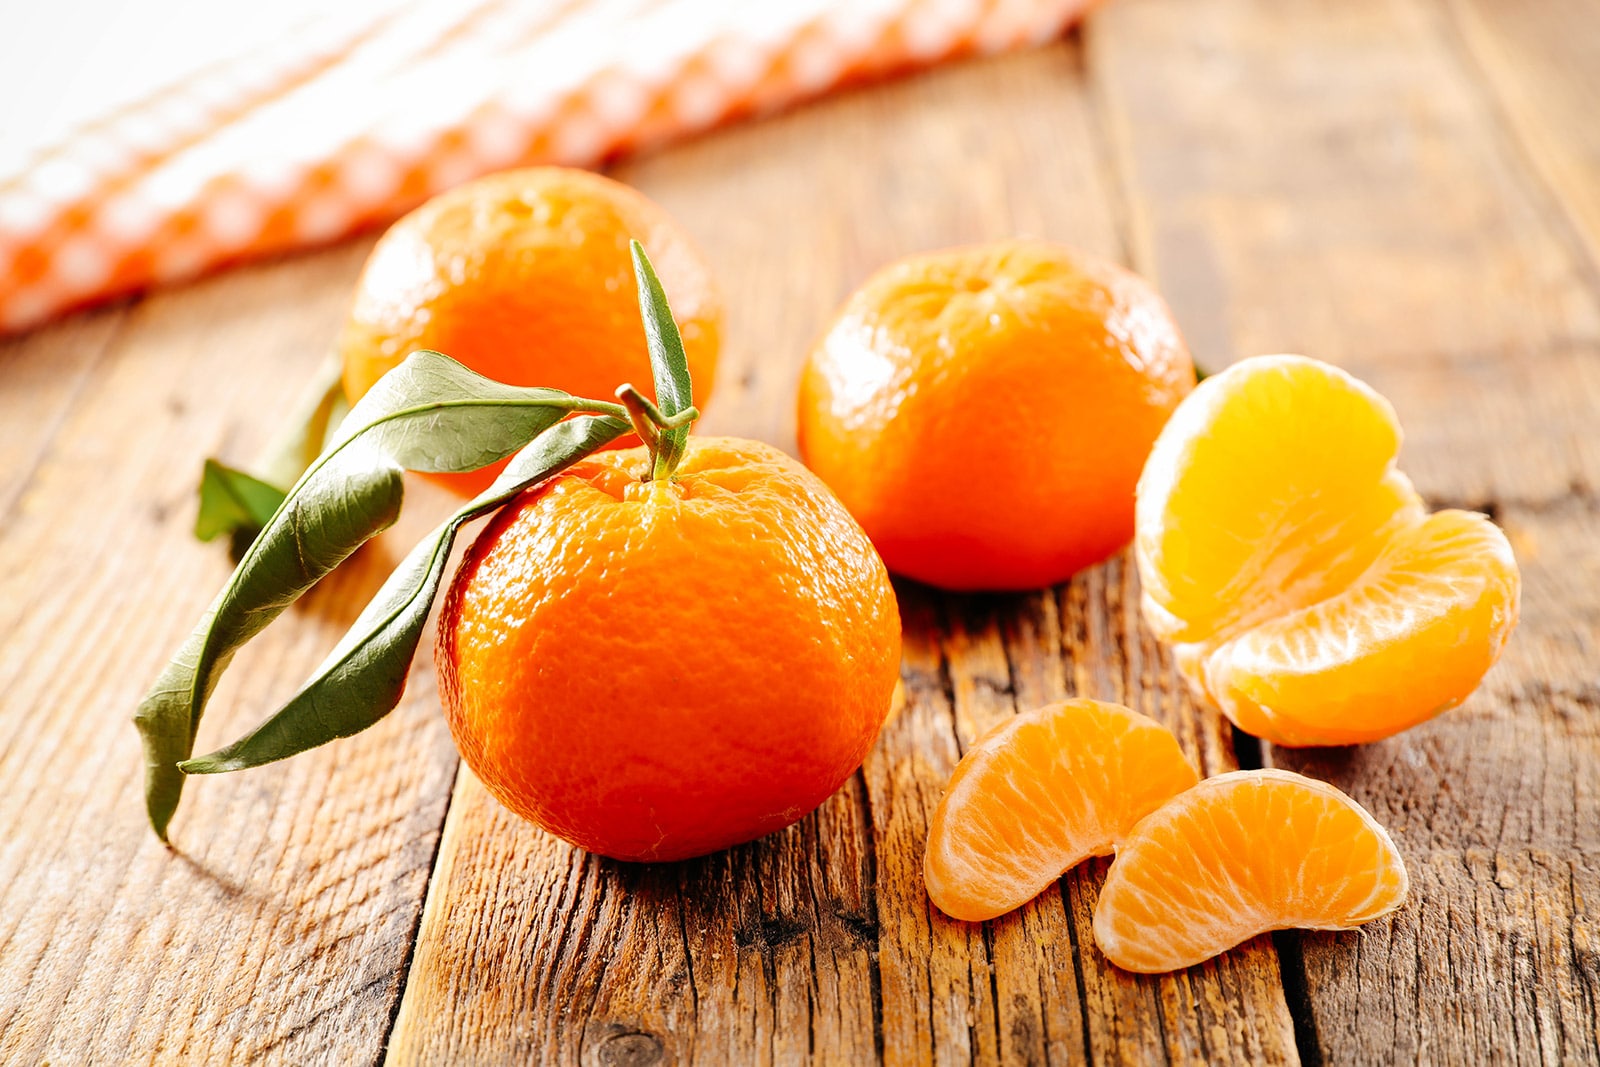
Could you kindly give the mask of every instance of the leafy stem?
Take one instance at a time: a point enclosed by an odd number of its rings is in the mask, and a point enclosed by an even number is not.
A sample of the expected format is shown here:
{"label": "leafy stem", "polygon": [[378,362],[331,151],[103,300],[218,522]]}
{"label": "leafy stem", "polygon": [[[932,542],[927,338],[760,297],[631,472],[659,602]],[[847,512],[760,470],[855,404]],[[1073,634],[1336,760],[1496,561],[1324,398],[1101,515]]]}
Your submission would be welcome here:
{"label": "leafy stem", "polygon": [[521,452],[488,490],[462,507],[418,545],[397,568],[316,672],[287,703],[243,738],[211,754],[182,761],[177,766],[184,774],[208,774],[239,770],[270,763],[369,727],[397,705],[458,532],[466,523],[500,508],[535,482],[548,477],[626,432],[628,424],[614,417],[585,415],[556,424]]}
{"label": "leafy stem", "polygon": [[[464,524],[502,507],[524,491],[635,428],[653,451],[652,477],[670,477],[684,450],[689,425],[696,417],[681,339],[649,261],[635,242],[633,255],[657,396],[653,404],[629,385],[619,392],[620,402],[585,399],[552,389],[514,387],[483,377],[438,352],[417,351],[381,379],[339,423],[331,385],[326,383],[309,424],[319,423],[315,454],[306,459],[309,437],[296,438],[299,459],[276,469],[303,471],[286,492],[264,479],[215,464],[207,466],[212,514],[203,489],[201,530],[238,533],[251,524],[261,527],[226,585],[142,701],[134,718],[146,750],[146,808],[154,831],[165,841],[187,774],[237,770],[281,759],[370,726],[397,705],[457,534]],[[403,499],[402,471],[461,472],[479,469],[516,453],[490,488],[461,508],[406,556],[306,685],[250,734],[208,756],[191,758],[200,718],[221,674],[239,649],[365,542],[394,523]]]}
{"label": "leafy stem", "polygon": [[645,477],[646,481],[671,479],[682,456],[682,450],[669,451],[665,444],[666,432],[686,428],[699,418],[699,411],[692,404],[672,416],[667,416],[631,384],[625,384],[617,389],[616,395],[624,407],[636,433],[646,445],[652,456],[651,468]]}
{"label": "leafy stem", "polygon": [[[656,394],[655,407],[664,418],[658,419],[649,408],[645,413],[663,427],[651,449],[652,461],[650,476],[652,480],[670,478],[683,458],[689,433],[688,421],[667,426],[666,421],[681,416],[692,422],[692,391],[685,349],[661,283],[639,243],[632,240],[630,248],[635,270],[639,303],[649,349]],[[619,399],[628,402],[619,391]]]}

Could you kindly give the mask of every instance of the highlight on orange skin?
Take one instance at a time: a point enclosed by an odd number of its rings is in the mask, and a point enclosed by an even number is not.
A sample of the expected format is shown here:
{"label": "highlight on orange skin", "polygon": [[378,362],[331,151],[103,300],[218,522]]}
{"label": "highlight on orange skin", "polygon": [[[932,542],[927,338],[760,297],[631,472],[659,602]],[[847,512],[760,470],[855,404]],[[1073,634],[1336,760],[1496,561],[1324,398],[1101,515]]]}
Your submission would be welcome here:
{"label": "highlight on orange skin", "polygon": [[1296,355],[1248,359],[1206,380],[1179,407],[1153,447],[1138,487],[1136,552],[1146,621],[1159,637],[1172,643],[1179,667],[1195,690],[1245,730],[1281,745],[1349,744],[1377,740],[1424,721],[1465,700],[1497,660],[1520,614],[1520,574],[1505,535],[1484,516],[1452,509],[1429,514],[1407,478],[1393,466],[1402,440],[1398,420],[1387,401],[1363,383],[1327,364]]}
{"label": "highlight on orange skin", "polygon": [[[694,403],[703,409],[714,388],[723,309],[709,266],[682,228],[651,200],[629,186],[587,171],[560,167],[532,167],[489,175],[440,194],[395,223],[378,242],[364,267],[339,344],[346,392],[352,403],[414,350],[440,351],[487,377],[513,385],[557,387],[578,396],[608,401],[625,381],[650,394],[652,378],[628,241],[638,238],[658,272],[680,329],[694,387]],[[426,475],[466,494],[482,491],[505,464],[472,473]],[[638,444],[631,434],[615,448]]]}
{"label": "highlight on orange skin", "polygon": [[1107,854],[1136,821],[1199,780],[1171,732],[1154,720],[1122,706],[1083,698],[1049,704],[1004,721],[975,742],[960,762],[931,821],[924,866],[926,887],[933,903],[953,918],[976,921],[997,917],[1026,903],[1068,870],[1090,856]]}
{"label": "highlight on orange skin", "polygon": [[1149,448],[1170,412],[1195,383],[1192,361],[1163,302],[1144,280],[1112,264],[1045,241],[1012,240],[912,256],[878,271],[849,298],[807,358],[798,393],[798,440],[802,459],[827,482],[872,538],[891,571],[940,587],[962,590],[1028,589],[1053,584],[1119,551],[1134,533],[1133,490]]}
{"label": "highlight on orange skin", "polygon": [[899,677],[900,621],[890,577],[863,532],[820,482],[793,459],[760,442],[693,435],[673,479],[644,480],[651,459],[644,448],[594,453],[529,491],[491,520],[465,556],[441,609],[436,652],[442,704],[461,755],[492,795],[513,812],[589,851],[624,860],[665,862],[722,849],[791,824],[831,795],[858,767],[885,721]]}
{"label": "highlight on orange skin", "polygon": [[1122,969],[1147,973],[1169,972],[1203,962],[1263,932],[1291,928],[1348,930],[1400,909],[1410,884],[1402,858],[1386,830],[1355,801],[1331,785],[1289,772],[1271,769],[1233,772],[1205,780],[1141,820],[1122,841],[1096,904],[1093,923],[1094,939],[1109,960]]}

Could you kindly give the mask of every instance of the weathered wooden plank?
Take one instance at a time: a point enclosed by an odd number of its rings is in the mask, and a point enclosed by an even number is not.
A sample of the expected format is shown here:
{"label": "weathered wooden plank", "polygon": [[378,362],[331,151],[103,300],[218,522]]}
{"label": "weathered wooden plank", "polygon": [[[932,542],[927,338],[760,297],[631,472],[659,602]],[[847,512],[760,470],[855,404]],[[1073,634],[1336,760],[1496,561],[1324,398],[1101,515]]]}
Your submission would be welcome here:
{"label": "weathered wooden plank", "polygon": [[[1518,552],[1524,580],[1523,623],[1484,690],[1446,717],[1377,745],[1309,752],[1270,751],[1271,762],[1342,785],[1356,784],[1374,814],[1394,830],[1412,871],[1416,900],[1387,928],[1375,928],[1354,953],[1341,953],[1326,934],[1304,934],[1305,957],[1313,987],[1331,990],[1341,1009],[1317,1012],[1318,1039],[1339,1059],[1363,1060],[1387,1055],[1453,1062],[1600,1063],[1600,934],[1594,923],[1600,895],[1600,615],[1600,509],[1592,499],[1573,498],[1534,512],[1512,507],[1499,515]],[[1379,990],[1404,1010],[1372,1018]]]}
{"label": "weathered wooden plank", "polygon": [[52,325],[23,339],[13,338],[0,342],[0,371],[6,386],[0,393],[0,527],[14,509],[54,438],[55,432],[76,396],[93,374],[110,342],[125,319],[125,308],[114,307]]}
{"label": "weathered wooden plank", "polygon": [[[190,783],[170,853],[149,832],[142,812],[142,760],[130,716],[140,695],[228,573],[224,549],[192,543],[193,487],[203,454],[220,448],[245,459],[272,433],[274,413],[287,411],[329,342],[364,250],[352,246],[323,256],[247,270],[133,307],[102,355],[92,351],[120,312],[58,327],[17,343],[0,365],[0,404],[32,422],[39,452],[0,531],[0,826],[0,1061],[15,1063],[310,1061],[373,1062],[380,1054],[431,865],[456,762],[426,672],[396,715],[370,734],[275,768]],[[254,722],[313,668],[397,556],[381,546],[357,559],[238,660],[201,732],[201,745],[219,743]],[[61,380],[40,384],[40,358],[62,360]]]}
{"label": "weathered wooden plank", "polygon": [[1354,935],[1283,935],[1289,992],[1312,1010],[1300,1023],[1304,1052],[1331,1062],[1595,1062],[1600,1059],[1592,908],[1600,893],[1595,787],[1599,774],[1600,555],[1593,490],[1600,452],[1592,421],[1600,405],[1600,302],[1584,252],[1503,129],[1491,97],[1462,56],[1443,10],[1424,3],[1131,0],[1111,7],[1093,27],[1091,54],[1131,188],[1140,253],[1213,366],[1262,351],[1299,350],[1349,366],[1390,396],[1409,432],[1401,463],[1431,500],[1488,509],[1504,523],[1525,568],[1524,620],[1502,664],[1464,708],[1382,744],[1307,753],[1267,748],[1267,761],[1325,778],[1352,793],[1393,829],[1414,876],[1414,901],[1397,916]]}
{"label": "weathered wooden plank", "polygon": [[[1229,738],[1179,697],[1170,669],[1132,623],[1127,572],[1118,565],[1055,593],[995,602],[950,600],[904,585],[906,701],[855,780],[800,825],[761,842],[689,864],[639,869],[586,857],[505,816],[465,774],[450,811],[436,877],[390,1048],[393,1062],[574,1062],[659,1054],[678,1062],[782,1062],[807,1054],[821,1062],[1076,1062],[1086,1055],[1138,1063],[1164,1051],[1184,1058],[1293,1060],[1292,1030],[1270,941],[1175,980],[1137,979],[1112,972],[1094,950],[1087,923],[1103,866],[1076,875],[1013,918],[985,926],[951,922],[930,907],[920,877],[927,821],[962,747],[984,723],[1027,703],[1078,691],[1129,699],[1173,721],[1208,768],[1231,766]],[[727,289],[728,349],[704,429],[792,444],[794,381],[806,348],[843,296],[884,261],[921,249],[1029,231],[1121,257],[1120,208],[1080,75],[1079,48],[1072,42],[1031,55],[969,65],[831,100],[771,121],[723,132],[623,171],[696,233]]]}
{"label": "weathered wooden plank", "polygon": [[[1097,861],[1081,867],[1019,911],[985,925],[980,946],[989,946],[997,980],[998,1062],[1063,1062],[1086,1056],[1105,1062],[1203,1061],[1294,1062],[1298,1055],[1270,938],[1261,938],[1213,963],[1173,976],[1145,977],[1121,973],[1101,956],[1090,935],[1093,906],[1109,862]],[[882,746],[885,754],[909,750],[931,765],[925,775],[935,801],[958,756],[984,731],[1010,715],[1073,694],[1123,702],[1171,726],[1204,774],[1236,769],[1231,730],[1219,716],[1193,707],[1167,657],[1138,621],[1136,577],[1126,561],[1120,559],[1080,576],[1062,589],[1022,597],[924,598],[910,610],[938,616],[909,629],[937,636],[932,649],[907,653],[906,668],[912,682],[908,716],[918,707],[917,693],[939,692],[920,679],[932,673],[944,694],[899,743]],[[934,934],[978,929],[935,915]],[[1080,1004],[1072,1011],[1073,984]]]}
{"label": "weathered wooden plank", "polygon": [[1131,184],[1135,261],[1153,275],[1204,365],[1215,368],[1245,355],[1296,350],[1347,366],[1387,394],[1407,419],[1406,470],[1429,491],[1452,500],[1547,500],[1566,494],[1573,483],[1600,485],[1600,442],[1591,430],[1600,316],[1584,270],[1494,132],[1494,114],[1444,41],[1440,14],[1423,4],[1348,3],[1132,0],[1107,6],[1088,31],[1093,64],[1123,171]]}
{"label": "weathered wooden plank", "polygon": [[1571,220],[1591,262],[1600,263],[1600,123],[1595,122],[1600,100],[1600,8],[1591,0],[1446,0],[1447,8],[1456,21],[1466,59],[1479,70],[1495,98],[1509,138],[1520,149]]}

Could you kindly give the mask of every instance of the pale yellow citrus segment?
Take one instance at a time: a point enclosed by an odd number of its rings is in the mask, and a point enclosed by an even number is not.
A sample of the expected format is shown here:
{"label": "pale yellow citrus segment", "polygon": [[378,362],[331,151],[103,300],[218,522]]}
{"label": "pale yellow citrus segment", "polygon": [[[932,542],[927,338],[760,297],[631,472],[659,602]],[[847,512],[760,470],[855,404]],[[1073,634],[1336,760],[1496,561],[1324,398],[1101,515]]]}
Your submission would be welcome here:
{"label": "pale yellow citrus segment", "polygon": [[1431,517],[1409,480],[1392,466],[1401,435],[1390,405],[1368,387],[1336,368],[1297,355],[1247,359],[1202,383],[1179,407],[1157,441],[1138,487],[1136,544],[1144,619],[1155,634],[1173,645],[1179,670],[1202,696],[1244,730],[1286,746],[1350,744],[1379,739],[1409,728],[1464,700],[1495,662],[1517,620],[1520,578],[1505,536],[1483,517],[1448,511]]}
{"label": "pale yellow citrus segment", "polygon": [[993,918],[1026,903],[1073,866],[1093,855],[1107,854],[1136,821],[1199,780],[1172,733],[1156,721],[1119,705],[1081,699],[1047,705],[1006,721],[980,738],[961,760],[931,821],[925,860],[925,878],[930,900],[951,917],[973,921]]}
{"label": "pale yellow citrus segment", "polygon": [[1172,645],[1171,649],[1178,669],[1200,699],[1212,707],[1223,711],[1237,727],[1257,737],[1271,738],[1277,728],[1269,714],[1251,702],[1232,700],[1226,702],[1209,688],[1206,668],[1209,658],[1215,648],[1215,643],[1202,642]]}
{"label": "pale yellow citrus segment", "polygon": [[1159,611],[1146,613],[1157,634],[1168,640],[1201,641],[1268,615],[1284,604],[1321,596],[1332,584],[1363,569],[1381,545],[1376,535],[1403,513],[1421,513],[1413,490],[1391,470],[1402,436],[1390,403],[1370,388],[1339,369],[1306,357],[1286,355],[1251,358],[1205,380],[1182,402],[1157,439],[1137,487],[1135,554],[1145,595]]}
{"label": "pale yellow citrus segment", "polygon": [[1259,625],[1205,653],[1199,671],[1187,663],[1190,678],[1199,672],[1205,692],[1240,726],[1279,744],[1353,744],[1379,739],[1424,721],[1466,699],[1497,659],[1519,615],[1519,572],[1504,534],[1484,516],[1448,509],[1398,533],[1363,576],[1333,597]]}
{"label": "pale yellow citrus segment", "polygon": [[1140,821],[1121,843],[1095,908],[1093,927],[1096,943],[1113,963],[1126,970],[1146,973],[1171,971],[1200,963],[1265,931],[1287,928],[1349,929],[1394,911],[1404,903],[1409,888],[1406,868],[1389,834],[1358,803],[1330,785],[1282,770],[1239,771],[1205,780]]}

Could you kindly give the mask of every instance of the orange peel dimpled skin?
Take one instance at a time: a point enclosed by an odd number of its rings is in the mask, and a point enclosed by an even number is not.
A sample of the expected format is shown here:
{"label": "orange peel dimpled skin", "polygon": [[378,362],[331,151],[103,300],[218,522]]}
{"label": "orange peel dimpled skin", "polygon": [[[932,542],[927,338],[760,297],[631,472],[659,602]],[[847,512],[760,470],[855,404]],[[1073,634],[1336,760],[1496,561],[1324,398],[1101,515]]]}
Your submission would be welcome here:
{"label": "orange peel dimpled skin", "polygon": [[[534,167],[492,174],[440,194],[395,223],[377,243],[364,268],[339,342],[345,389],[352,403],[414,350],[437,350],[483,375],[513,385],[558,388],[578,396],[608,401],[624,381],[645,388],[653,380],[638,307],[629,240],[638,239],[652,260],[674,310],[694,385],[694,402],[702,408],[713,390],[720,336],[721,302],[708,265],[682,228],[657,205],[632,187],[587,171],[558,167]],[[504,463],[470,473],[427,475],[464,493],[486,489]]]}
{"label": "orange peel dimpled skin", "polygon": [[900,619],[888,573],[862,531],[820,482],[790,457],[757,442],[693,437],[673,478],[645,481],[650,459],[644,448],[595,453],[534,489],[495,517],[473,545],[455,577],[442,612],[436,654],[447,718],[463,757],[493,795],[514,812],[593,852],[626,860],[668,860],[700,855],[763,835],[796,821],[837,789],[860,764],[886,717],[899,672]]}
{"label": "orange peel dimpled skin", "polygon": [[799,389],[798,434],[802,459],[828,483],[865,528],[892,571],[926,583],[958,590],[1033,588],[1056,583],[1120,550],[1134,533],[1134,487],[1148,452],[1167,416],[1194,385],[1193,363],[1164,303],[1143,280],[1119,267],[1044,241],[1008,241],[909,257],[878,272],[850,297],[810,354]]}

